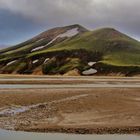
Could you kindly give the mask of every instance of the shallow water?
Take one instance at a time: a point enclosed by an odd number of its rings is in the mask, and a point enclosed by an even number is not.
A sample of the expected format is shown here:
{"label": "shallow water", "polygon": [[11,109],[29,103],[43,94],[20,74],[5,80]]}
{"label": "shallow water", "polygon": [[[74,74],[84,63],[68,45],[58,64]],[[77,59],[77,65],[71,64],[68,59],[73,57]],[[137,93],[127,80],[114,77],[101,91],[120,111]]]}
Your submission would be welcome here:
{"label": "shallow water", "polygon": [[44,133],[34,133],[20,132],[8,131],[4,130],[0,130],[0,140],[79,140],[77,139],[82,140],[139,140],[140,138],[140,136],[126,135],[82,135],[66,134],[60,134]]}
{"label": "shallow water", "polygon": [[37,88],[86,88],[101,87],[105,87],[112,88],[110,87],[115,88],[119,88],[123,87],[128,88],[140,87],[140,84],[138,83],[130,84],[114,83],[109,83],[111,84],[104,82],[99,83],[101,82],[93,84],[76,84],[74,85],[70,84],[72,85],[66,84],[50,84],[52,85],[47,84],[49,85],[45,84],[40,85],[38,84],[0,84],[0,89],[6,88],[15,89],[19,88],[21,89],[32,88],[36,89]]}

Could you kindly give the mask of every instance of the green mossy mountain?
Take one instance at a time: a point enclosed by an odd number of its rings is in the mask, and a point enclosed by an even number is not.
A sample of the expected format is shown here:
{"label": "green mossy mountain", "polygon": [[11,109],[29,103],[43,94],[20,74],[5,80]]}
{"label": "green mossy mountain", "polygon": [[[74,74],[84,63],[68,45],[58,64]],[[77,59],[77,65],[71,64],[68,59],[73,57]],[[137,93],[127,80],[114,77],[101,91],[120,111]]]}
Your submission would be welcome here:
{"label": "green mossy mountain", "polygon": [[[90,69],[96,69],[97,71],[96,75],[120,74],[128,76],[140,74],[140,42],[114,29],[110,28],[104,28],[92,31],[90,31],[83,27],[79,25],[70,25],[70,26],[54,28],[42,33],[39,35],[27,41],[17,45],[4,49],[0,50],[0,73],[4,73],[9,74],[13,73],[15,74],[19,73],[20,74],[64,74],[72,70],[76,69],[81,76],[83,71]],[[90,62],[97,62],[92,66],[88,64]]]}

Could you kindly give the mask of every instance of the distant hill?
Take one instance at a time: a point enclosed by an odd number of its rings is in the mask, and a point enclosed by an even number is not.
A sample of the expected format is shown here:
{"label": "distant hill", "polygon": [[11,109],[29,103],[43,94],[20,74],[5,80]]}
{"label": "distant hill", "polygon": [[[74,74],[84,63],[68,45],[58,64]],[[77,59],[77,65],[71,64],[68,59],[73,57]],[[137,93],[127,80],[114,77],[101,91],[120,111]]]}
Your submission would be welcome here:
{"label": "distant hill", "polygon": [[8,47],[9,46],[0,44],[0,49],[3,49]]}
{"label": "distant hill", "polygon": [[110,28],[104,28],[92,31],[90,31],[80,25],[70,25],[70,26],[54,28],[44,32],[37,36],[27,41],[15,46],[0,50],[0,73],[7,73],[11,74],[12,73],[17,74],[15,73],[24,74],[47,74],[52,75],[56,74],[75,75],[93,75],[91,74],[100,75],[124,75],[129,76],[133,75],[140,74],[140,43],[136,40],[114,29]]}

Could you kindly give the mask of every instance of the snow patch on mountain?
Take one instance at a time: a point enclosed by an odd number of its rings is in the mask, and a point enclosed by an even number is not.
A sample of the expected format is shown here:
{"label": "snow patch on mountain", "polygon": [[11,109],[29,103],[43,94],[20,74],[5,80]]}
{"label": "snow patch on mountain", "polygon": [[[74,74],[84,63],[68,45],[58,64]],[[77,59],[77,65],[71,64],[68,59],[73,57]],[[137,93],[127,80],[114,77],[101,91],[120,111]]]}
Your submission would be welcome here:
{"label": "snow patch on mountain", "polygon": [[36,59],[38,60],[34,60],[33,63],[34,64],[38,62],[40,60]]}
{"label": "snow patch on mountain", "polygon": [[50,58],[46,58],[44,62],[45,63],[50,60]]}
{"label": "snow patch on mountain", "polygon": [[91,66],[95,65],[97,62],[89,62],[88,65]]}
{"label": "snow patch on mountain", "polygon": [[[78,34],[79,33],[79,29],[78,31],[79,28],[74,28],[72,29],[71,29],[67,31],[64,33],[60,34],[50,41],[47,45],[38,47],[31,50],[31,52],[37,51],[42,49],[47,46],[51,44],[59,38],[69,37],[67,38],[72,37]],[[38,42],[44,40],[44,38],[41,39],[36,42]]]}
{"label": "snow patch on mountain", "polygon": [[15,61],[12,61],[8,63],[7,62],[7,66],[8,66],[16,62],[18,60],[13,60]]}
{"label": "snow patch on mountain", "polygon": [[82,72],[83,75],[91,75],[97,73],[97,70],[95,69],[90,68],[90,69]]}
{"label": "snow patch on mountain", "polygon": [[79,33],[78,28],[74,28],[72,29],[71,29],[62,34],[60,34],[57,36],[46,45],[47,46],[53,43],[56,39],[61,38],[68,37],[72,37],[78,34]]}
{"label": "snow patch on mountain", "polygon": [[46,46],[41,46],[36,48],[35,48],[30,51],[33,52],[44,48]]}
{"label": "snow patch on mountain", "polygon": [[57,36],[62,38],[65,37],[72,37],[78,34],[79,33],[78,28],[74,28],[70,30],[69,30],[66,32],[62,34],[61,34]]}

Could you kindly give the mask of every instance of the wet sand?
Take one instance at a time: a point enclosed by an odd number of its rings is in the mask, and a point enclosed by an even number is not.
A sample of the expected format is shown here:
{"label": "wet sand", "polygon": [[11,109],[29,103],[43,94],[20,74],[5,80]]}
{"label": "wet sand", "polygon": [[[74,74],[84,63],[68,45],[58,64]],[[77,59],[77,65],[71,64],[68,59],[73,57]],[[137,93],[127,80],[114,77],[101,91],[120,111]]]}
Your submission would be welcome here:
{"label": "wet sand", "polygon": [[[20,89],[0,88],[0,128],[14,130],[22,131],[39,132],[62,132],[66,133],[89,134],[140,134],[140,87],[132,87],[128,88],[120,87],[115,88],[107,87],[97,87],[69,88],[58,88],[53,86],[50,88],[36,88],[38,89],[30,88]],[[130,77],[127,82],[129,84],[135,84],[132,82]],[[139,79],[131,79],[136,81],[139,86]]]}

